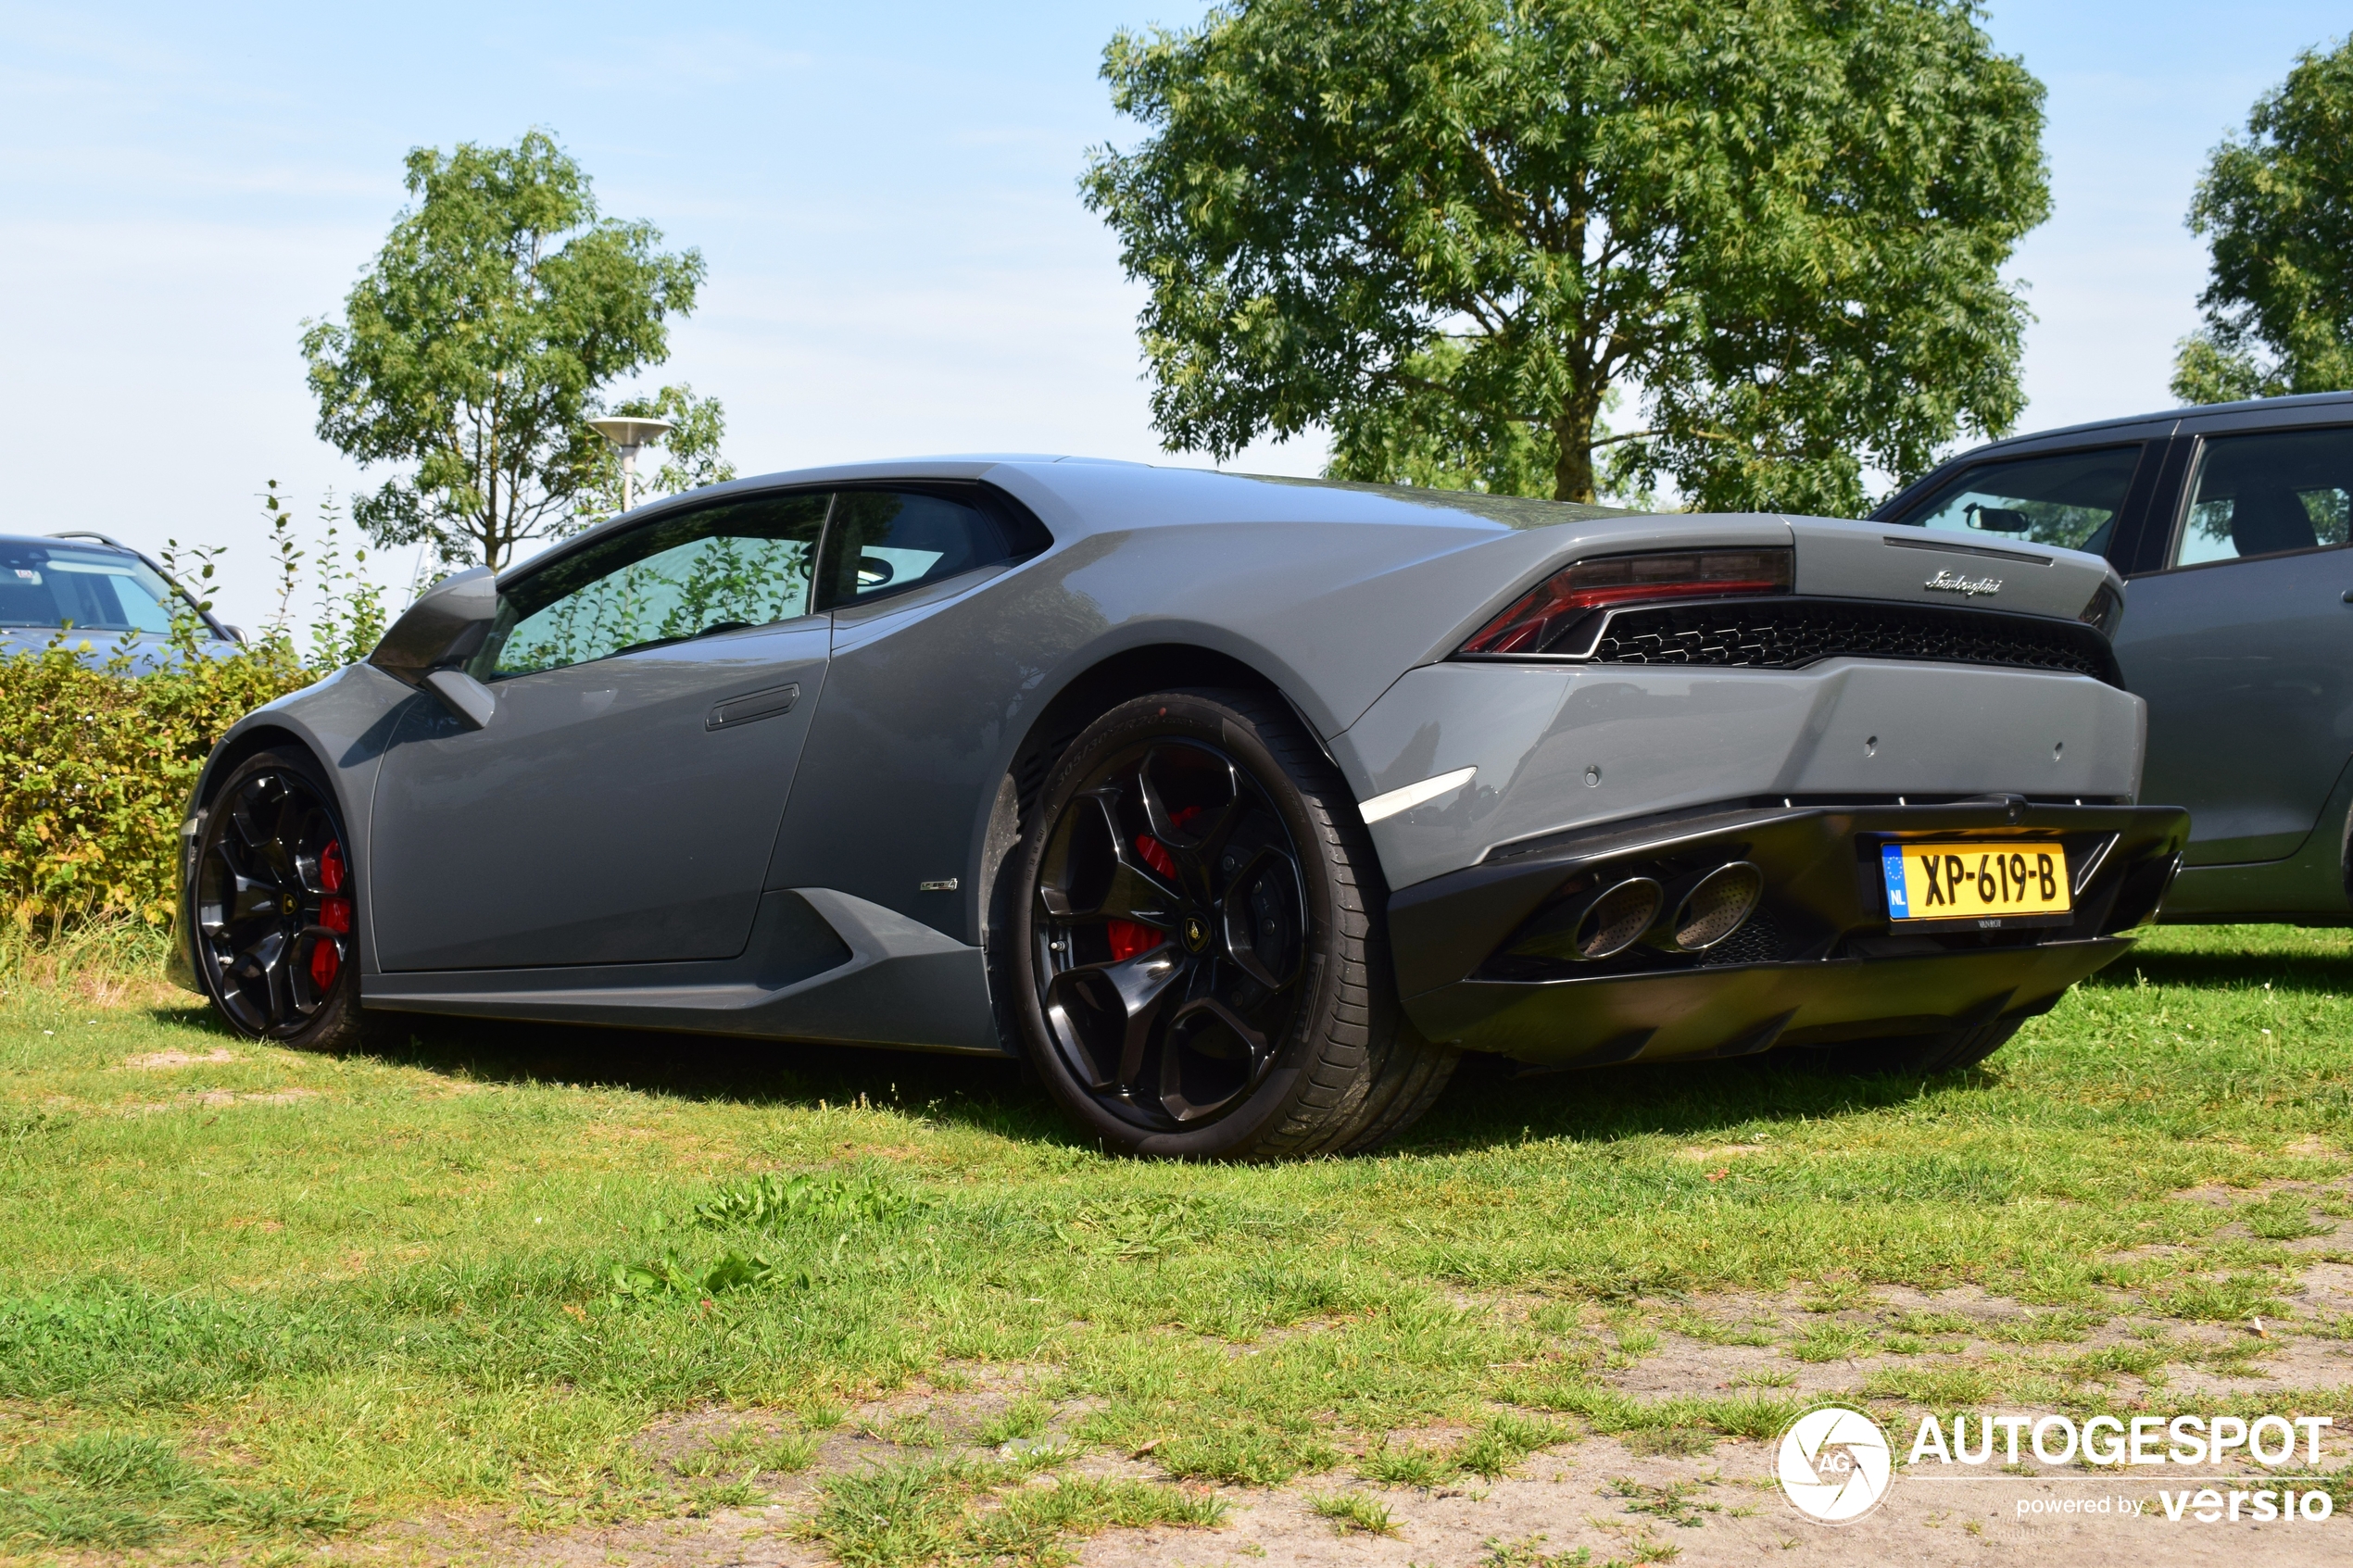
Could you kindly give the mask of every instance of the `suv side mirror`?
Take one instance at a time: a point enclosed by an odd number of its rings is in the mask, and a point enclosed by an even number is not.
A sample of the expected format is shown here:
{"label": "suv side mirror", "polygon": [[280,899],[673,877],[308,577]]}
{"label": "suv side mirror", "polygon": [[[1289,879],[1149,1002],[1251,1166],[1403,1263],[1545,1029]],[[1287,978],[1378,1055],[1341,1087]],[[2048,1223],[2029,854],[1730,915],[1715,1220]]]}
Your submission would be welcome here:
{"label": "suv side mirror", "polygon": [[496,709],[495,694],[462,670],[463,663],[478,651],[497,621],[497,593],[494,572],[480,566],[447,578],[425,593],[387,630],[367,662],[408,684],[434,695],[459,721],[475,730],[485,726]]}

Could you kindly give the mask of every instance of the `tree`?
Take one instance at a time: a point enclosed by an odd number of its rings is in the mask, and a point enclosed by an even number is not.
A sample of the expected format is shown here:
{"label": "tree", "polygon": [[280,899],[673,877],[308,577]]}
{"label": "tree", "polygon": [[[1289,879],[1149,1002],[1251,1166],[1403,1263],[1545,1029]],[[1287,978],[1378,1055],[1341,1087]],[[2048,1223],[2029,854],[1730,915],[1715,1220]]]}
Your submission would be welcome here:
{"label": "tree", "polygon": [[[1998,269],[2047,208],[2040,85],[2017,60],[1996,54],[1965,0],[1238,0],[1189,31],[1116,34],[1103,58],[1115,106],[1151,132],[1133,151],[1096,150],[1081,188],[1121,238],[1125,269],[1151,291],[1140,322],[1157,425],[1169,445],[1228,456],[1259,434],[1330,426],[1341,472],[1404,478],[1384,451],[1413,454],[1466,482],[1593,499],[1598,452],[1630,483],[1667,476],[1696,504],[1859,511],[1865,464],[1905,478],[1960,432],[1999,432],[2022,407],[2017,367],[2026,309]],[[1609,437],[1597,427],[1609,393],[1640,390],[1644,429]]]}
{"label": "tree", "polygon": [[412,149],[405,181],[411,198],[372,266],[347,297],[344,322],[307,321],[301,341],[323,437],[360,462],[416,463],[415,470],[354,500],[353,516],[382,546],[430,541],[443,562],[504,566],[518,544],[560,526],[604,457],[602,440],[583,422],[600,412],[599,389],[668,356],[667,318],[690,312],[706,269],[698,251],[662,254],[655,227],[599,217],[585,173],[545,132],[531,131],[513,148]]}
{"label": "tree", "polygon": [[[654,396],[627,398],[612,406],[611,414],[666,419],[673,426],[661,439],[662,465],[651,477],[640,472],[635,486],[639,502],[732,480],[737,470],[722,455],[724,428],[724,410],[718,397],[697,397],[690,383],[661,387]],[[569,533],[618,513],[623,500],[619,453],[607,443],[598,457],[593,476],[578,493]]]}
{"label": "tree", "polygon": [[2353,36],[2329,54],[2305,51],[2280,87],[2258,100],[2249,116],[2246,138],[2227,140],[2214,151],[2193,200],[2187,225],[2210,243],[2210,281],[2199,298],[2206,324],[2179,344],[2171,388],[2185,402],[2203,403],[2353,388]]}

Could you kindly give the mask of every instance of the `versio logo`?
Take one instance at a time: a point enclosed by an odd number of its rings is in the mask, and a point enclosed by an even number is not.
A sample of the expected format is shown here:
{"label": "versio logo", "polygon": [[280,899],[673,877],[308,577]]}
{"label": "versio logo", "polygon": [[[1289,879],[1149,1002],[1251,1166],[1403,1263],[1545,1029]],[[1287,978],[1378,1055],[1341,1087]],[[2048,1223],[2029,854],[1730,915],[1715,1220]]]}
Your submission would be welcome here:
{"label": "versio logo", "polygon": [[1888,1487],[1892,1468],[1891,1450],[1882,1431],[1867,1414],[1845,1407],[1827,1404],[1801,1414],[1783,1433],[1778,1449],[1778,1478],[1786,1496],[1798,1510],[1821,1524],[1843,1524],[1862,1516],[1880,1501]]}

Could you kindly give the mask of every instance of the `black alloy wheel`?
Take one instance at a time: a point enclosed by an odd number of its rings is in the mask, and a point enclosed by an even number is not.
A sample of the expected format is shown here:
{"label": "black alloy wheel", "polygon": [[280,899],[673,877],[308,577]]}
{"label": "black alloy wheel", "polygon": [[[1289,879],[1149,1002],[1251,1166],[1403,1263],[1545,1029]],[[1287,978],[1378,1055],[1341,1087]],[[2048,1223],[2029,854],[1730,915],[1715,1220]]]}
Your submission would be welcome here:
{"label": "black alloy wheel", "polygon": [[1032,934],[1041,1010],[1061,1059],[1099,1102],[1146,1129],[1170,1131],[1222,1116],[1265,1078],[1298,1006],[1303,951],[1312,932],[1301,883],[1298,850],[1262,787],[1223,750],[1195,739],[1172,737],[1125,746],[1096,767],[1055,822],[1040,864]]}
{"label": "black alloy wheel", "polygon": [[1434,1097],[1453,1057],[1420,1042],[1398,1014],[1378,922],[1365,902],[1379,887],[1378,867],[1347,789],[1284,708],[1247,694],[1170,692],[1122,705],[1077,737],[1053,771],[1025,831],[1013,915],[1017,999],[1031,1057],[1063,1106],[1105,1144],[1130,1152],[1199,1158],[1257,1158],[1368,1146],[1398,1130]]}
{"label": "black alloy wheel", "polygon": [[233,773],[210,800],[199,842],[193,898],[193,959],[208,994],[233,1026],[246,1035],[308,1045],[336,1043],[358,1021],[358,969],[355,942],[356,890],[343,831],[329,791],[300,760],[274,751],[251,758]]}

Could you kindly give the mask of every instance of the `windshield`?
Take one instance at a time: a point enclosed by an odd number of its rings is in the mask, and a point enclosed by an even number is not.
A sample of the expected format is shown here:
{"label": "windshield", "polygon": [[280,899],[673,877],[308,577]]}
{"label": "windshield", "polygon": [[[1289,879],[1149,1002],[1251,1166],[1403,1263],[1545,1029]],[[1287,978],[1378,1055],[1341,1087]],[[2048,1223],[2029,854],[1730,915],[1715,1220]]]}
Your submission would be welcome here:
{"label": "windshield", "polygon": [[2003,535],[2096,553],[2106,550],[2116,513],[2121,508],[2141,448],[2135,444],[1971,465],[1892,521],[1940,531]]}
{"label": "windshield", "polygon": [[[185,606],[164,578],[137,558],[113,552],[19,542],[0,542],[0,627],[57,629],[170,633],[174,605]],[[208,626],[201,633],[209,639],[213,634]]]}

